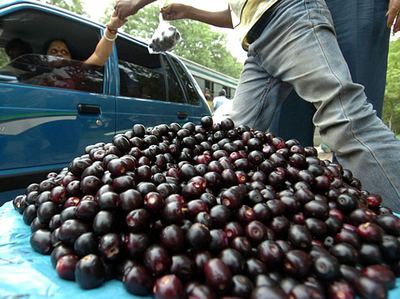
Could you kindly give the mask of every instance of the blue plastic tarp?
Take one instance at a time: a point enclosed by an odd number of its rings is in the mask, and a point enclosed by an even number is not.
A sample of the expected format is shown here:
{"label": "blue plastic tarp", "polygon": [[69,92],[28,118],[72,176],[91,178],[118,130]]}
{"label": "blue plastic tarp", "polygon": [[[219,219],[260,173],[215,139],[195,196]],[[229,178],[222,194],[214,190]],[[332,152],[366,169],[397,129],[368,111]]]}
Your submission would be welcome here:
{"label": "blue plastic tarp", "polygon": [[[0,299],[23,298],[35,299],[38,298],[83,298],[88,299],[93,298],[97,299],[106,298],[153,298],[150,296],[144,297],[134,296],[126,291],[121,281],[113,280],[105,282],[101,287],[90,290],[81,289],[76,282],[64,280],[59,277],[52,265],[49,255],[43,255],[36,252],[30,247],[30,240],[31,232],[30,227],[24,224],[22,217],[13,207],[11,202],[7,202],[0,209]],[[389,299],[400,299],[400,277],[396,282],[396,288],[389,291]]]}
{"label": "blue plastic tarp", "polygon": [[31,299],[42,298],[83,298],[87,299],[94,298],[98,299],[105,298],[154,298],[151,296],[143,297],[135,296],[127,292],[124,287],[122,282],[118,280],[113,280],[105,282],[101,287],[95,289],[87,290],[80,288],[76,282],[61,279],[51,264],[50,255],[43,255],[34,251],[30,244],[31,229],[24,223],[22,217],[13,207],[11,202],[6,202],[0,209],[0,298],[3,299],[19,298],[23,299],[27,298]]}

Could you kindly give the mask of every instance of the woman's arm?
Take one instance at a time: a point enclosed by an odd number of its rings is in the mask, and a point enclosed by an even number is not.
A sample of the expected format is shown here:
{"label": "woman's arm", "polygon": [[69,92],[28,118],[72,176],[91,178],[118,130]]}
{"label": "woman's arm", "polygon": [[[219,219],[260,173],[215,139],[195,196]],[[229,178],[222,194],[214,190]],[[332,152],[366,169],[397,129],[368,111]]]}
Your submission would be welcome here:
{"label": "woman's arm", "polygon": [[105,31],[103,36],[97,45],[95,50],[91,56],[86,60],[86,63],[94,65],[103,66],[106,62],[111,54],[113,48],[114,42],[117,36],[117,31],[122,25],[126,23],[126,19],[122,20],[118,18],[115,10],[110,20],[107,24],[107,28]]}
{"label": "woman's arm", "polygon": [[233,28],[232,20],[231,15],[229,8],[223,11],[211,12],[198,9],[191,6],[183,5],[184,4],[173,3],[162,8],[161,11],[165,20],[191,19],[206,23],[213,26],[229,28]]}

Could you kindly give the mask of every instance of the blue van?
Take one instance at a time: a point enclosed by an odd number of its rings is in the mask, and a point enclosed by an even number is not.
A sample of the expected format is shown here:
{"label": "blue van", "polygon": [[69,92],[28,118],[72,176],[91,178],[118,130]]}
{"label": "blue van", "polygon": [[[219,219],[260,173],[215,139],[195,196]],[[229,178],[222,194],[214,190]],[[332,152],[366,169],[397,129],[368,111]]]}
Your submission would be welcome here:
{"label": "blue van", "polygon": [[[0,205],[11,199],[29,184],[43,180],[49,172],[57,172],[68,165],[74,158],[83,154],[86,146],[102,142],[110,142],[114,135],[131,130],[134,124],[139,123],[149,127],[161,124],[192,122],[199,125],[201,117],[211,114],[203,93],[182,61],[172,53],[150,54],[145,43],[127,34],[119,33],[113,52],[104,67],[88,66],[82,69],[82,61],[89,57],[105,30],[105,26],[67,11],[33,1],[1,1],[0,6]],[[47,41],[55,38],[67,41],[74,59],[62,64],[58,60],[44,54],[42,48]],[[32,46],[32,52],[10,61],[4,50],[7,42],[18,37]],[[65,89],[56,84],[57,78],[65,76],[65,69],[76,74],[74,88]]]}

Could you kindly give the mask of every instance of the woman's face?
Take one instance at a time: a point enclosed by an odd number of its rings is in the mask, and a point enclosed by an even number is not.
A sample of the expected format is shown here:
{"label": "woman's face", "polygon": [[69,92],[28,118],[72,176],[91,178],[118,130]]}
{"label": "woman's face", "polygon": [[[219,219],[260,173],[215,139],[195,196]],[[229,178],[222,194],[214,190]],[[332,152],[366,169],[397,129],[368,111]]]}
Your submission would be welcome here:
{"label": "woman's face", "polygon": [[53,41],[50,45],[47,51],[47,55],[59,57],[66,59],[71,59],[70,51],[69,50],[65,43],[61,41]]}

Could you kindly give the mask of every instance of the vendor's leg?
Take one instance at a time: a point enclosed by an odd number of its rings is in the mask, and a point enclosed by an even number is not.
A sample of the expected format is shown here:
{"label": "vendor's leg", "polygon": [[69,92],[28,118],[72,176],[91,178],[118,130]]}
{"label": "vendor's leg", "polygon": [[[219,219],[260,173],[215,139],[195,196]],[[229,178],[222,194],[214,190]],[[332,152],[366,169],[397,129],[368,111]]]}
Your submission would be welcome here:
{"label": "vendor's leg", "polygon": [[386,81],[387,62],[389,45],[390,30],[387,26],[387,19],[385,15],[388,9],[389,0],[325,0],[331,12],[338,40],[339,46],[348,64],[353,81],[364,86],[368,100],[373,106],[376,111],[378,116],[382,117],[382,112]]}
{"label": "vendor's leg", "polygon": [[[388,7],[388,0],[326,0],[332,16],[339,46],[349,67],[354,82],[363,85],[369,102],[373,104],[378,116],[381,117],[382,113],[386,79],[387,61],[390,30],[386,25],[387,18],[385,17]],[[312,120],[315,109],[313,105],[302,100],[293,90],[288,97],[277,109],[269,131],[273,132],[286,140],[293,138],[297,139],[303,146],[313,145],[314,127]]]}
{"label": "vendor's leg", "polygon": [[316,110],[313,104],[307,102],[301,99],[294,90],[293,90],[282,104],[277,109],[270,127],[269,126],[269,131],[282,138],[285,140],[294,139],[298,140],[303,147],[308,146],[314,146],[314,135],[315,127],[312,121],[312,118]]}
{"label": "vendor's leg", "polygon": [[277,107],[286,97],[293,88],[290,84],[284,83],[279,79],[273,78],[264,68],[260,66],[259,56],[249,55],[245,62],[232,105],[230,116],[234,121],[236,125],[244,124],[254,129],[264,131],[265,133],[271,122]]}
{"label": "vendor's leg", "polygon": [[[399,212],[400,208],[400,142],[381,120],[377,116],[371,105],[367,103],[363,86],[353,83],[346,63],[341,53],[335,37],[331,16],[323,0],[281,0],[277,6],[268,25],[260,37],[250,46],[249,54],[254,56],[254,61],[258,61],[258,67],[275,78],[279,78],[292,85],[300,96],[315,105],[317,109],[314,119],[314,123],[320,130],[323,141],[334,150],[340,163],[346,168],[352,170],[355,176],[361,180],[365,189],[371,192],[380,194],[384,200],[384,204]],[[271,111],[265,111],[267,121],[260,121],[261,117],[249,120],[247,124],[259,130],[265,130],[269,126]],[[245,97],[235,99],[234,105],[238,101],[246,101]],[[248,100],[252,94],[246,94]],[[282,96],[275,101],[280,102]],[[279,79],[271,79],[272,82]]]}

